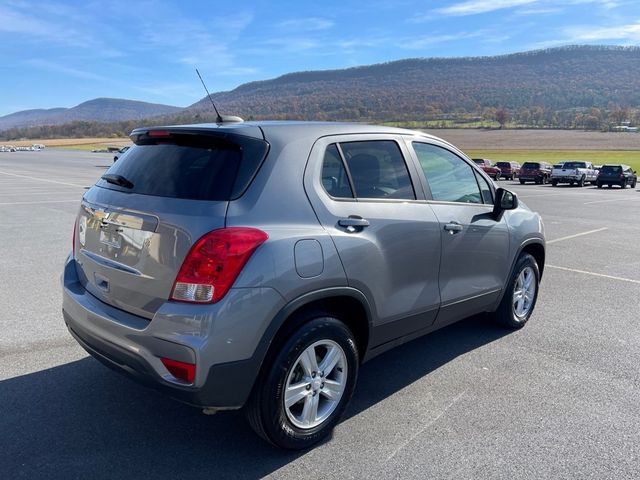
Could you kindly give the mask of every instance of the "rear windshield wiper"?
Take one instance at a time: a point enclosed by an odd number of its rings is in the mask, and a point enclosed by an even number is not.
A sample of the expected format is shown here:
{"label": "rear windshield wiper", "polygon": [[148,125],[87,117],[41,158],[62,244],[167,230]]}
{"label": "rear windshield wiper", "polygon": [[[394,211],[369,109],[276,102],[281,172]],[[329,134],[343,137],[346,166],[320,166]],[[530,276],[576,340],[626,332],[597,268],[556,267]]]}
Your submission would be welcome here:
{"label": "rear windshield wiper", "polygon": [[134,186],[134,184],[123,176],[116,174],[104,174],[101,178],[109,183],[129,189],[132,189]]}

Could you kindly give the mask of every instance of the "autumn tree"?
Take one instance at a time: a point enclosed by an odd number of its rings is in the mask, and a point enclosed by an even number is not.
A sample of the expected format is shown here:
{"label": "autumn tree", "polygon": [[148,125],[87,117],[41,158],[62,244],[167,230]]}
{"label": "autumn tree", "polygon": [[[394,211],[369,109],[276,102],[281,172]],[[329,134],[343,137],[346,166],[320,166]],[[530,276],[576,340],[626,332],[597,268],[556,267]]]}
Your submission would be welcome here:
{"label": "autumn tree", "polygon": [[510,117],[509,113],[506,109],[502,108],[499,108],[495,113],[495,120],[499,123],[500,127],[500,129],[504,128],[505,125],[508,121]]}

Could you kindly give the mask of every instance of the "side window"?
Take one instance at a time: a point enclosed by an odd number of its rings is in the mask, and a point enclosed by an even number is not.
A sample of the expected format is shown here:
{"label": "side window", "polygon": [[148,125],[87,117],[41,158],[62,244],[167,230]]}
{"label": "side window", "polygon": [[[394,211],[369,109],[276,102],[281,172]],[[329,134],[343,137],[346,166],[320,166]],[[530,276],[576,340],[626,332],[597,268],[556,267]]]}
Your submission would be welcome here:
{"label": "side window", "polygon": [[326,148],[322,170],[322,183],[325,190],[329,195],[335,198],[353,198],[353,194],[351,189],[346,171],[338,150],[336,144],[331,144]]}
{"label": "side window", "polygon": [[368,141],[339,143],[345,158],[354,187],[356,197],[365,198],[415,199],[415,193],[410,178],[405,161],[399,147],[395,141]]}
{"label": "side window", "polygon": [[483,203],[483,197],[481,193],[472,167],[459,157],[446,149],[434,145],[417,142],[412,142],[413,146],[430,188],[434,200],[441,201],[469,203]]}
{"label": "side window", "polygon": [[478,172],[474,171],[477,181],[480,187],[481,194],[484,204],[493,204],[493,198],[491,189],[487,180]]}

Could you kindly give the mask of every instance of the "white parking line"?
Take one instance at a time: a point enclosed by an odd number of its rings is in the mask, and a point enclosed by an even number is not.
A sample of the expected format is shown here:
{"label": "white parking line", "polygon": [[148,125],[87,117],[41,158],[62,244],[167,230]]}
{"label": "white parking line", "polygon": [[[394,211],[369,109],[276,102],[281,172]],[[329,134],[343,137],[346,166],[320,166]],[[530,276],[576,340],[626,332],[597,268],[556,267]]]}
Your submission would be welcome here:
{"label": "white parking line", "polygon": [[573,195],[575,194],[565,193],[550,193],[548,194],[527,195],[518,195],[519,198],[536,198],[540,197],[557,196],[568,196]]}
{"label": "white parking line", "polygon": [[640,284],[640,280],[631,279],[622,277],[618,277],[609,275],[592,272],[581,270],[558,266],[552,265],[546,265],[545,267],[566,271],[588,275],[604,278],[621,281],[637,284]]}
{"label": "white parking line", "polygon": [[81,185],[53,180],[46,179],[17,174],[1,171],[0,170],[0,174],[29,179],[34,180],[51,183],[63,185],[67,185],[72,186],[85,188],[85,185]]}
{"label": "white parking line", "polygon": [[584,205],[594,204],[611,202],[624,201],[633,201],[640,200],[637,198],[629,197],[627,198],[619,198],[607,200],[601,200],[597,201],[585,202]]}
{"label": "white parking line", "polygon": [[546,242],[547,244],[551,244],[562,241],[567,240],[586,235],[603,231],[609,229],[606,227],[602,227],[604,228],[601,228],[576,234],[555,239]]}
{"label": "white parking line", "polygon": [[15,205],[22,205],[41,204],[64,203],[69,203],[74,202],[79,203],[81,199],[77,198],[72,200],[50,200],[52,201],[46,200],[41,201],[19,202],[0,202],[0,206]]}

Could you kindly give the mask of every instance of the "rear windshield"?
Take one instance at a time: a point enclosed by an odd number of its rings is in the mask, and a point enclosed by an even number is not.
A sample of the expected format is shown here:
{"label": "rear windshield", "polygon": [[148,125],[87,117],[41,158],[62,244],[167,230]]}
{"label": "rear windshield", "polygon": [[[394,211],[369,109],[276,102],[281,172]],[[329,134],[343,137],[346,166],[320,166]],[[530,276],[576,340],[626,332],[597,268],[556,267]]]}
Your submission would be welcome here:
{"label": "rear windshield", "polygon": [[618,166],[604,166],[600,169],[600,173],[618,174],[622,172],[622,167]]}
{"label": "rear windshield", "polygon": [[567,169],[586,168],[586,163],[584,162],[565,162],[563,166],[563,168]]}
{"label": "rear windshield", "polygon": [[524,169],[539,169],[540,167],[540,163],[534,162],[525,162],[522,167]]}
{"label": "rear windshield", "polygon": [[482,159],[471,159],[477,164],[483,165],[484,164],[484,160]]}
{"label": "rear windshield", "polygon": [[508,162],[497,162],[496,166],[497,165],[499,167],[511,168],[511,164]]}
{"label": "rear windshield", "polygon": [[184,199],[217,201],[234,199],[240,196],[248,186],[265,157],[268,147],[266,142],[244,137],[237,143],[212,137],[187,135],[173,135],[169,141],[134,146],[107,170],[106,174],[120,175],[133,184],[132,189],[113,184],[101,179],[96,184],[101,187],[131,193]]}

